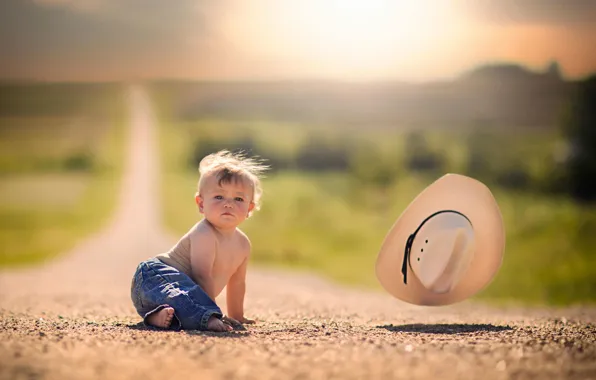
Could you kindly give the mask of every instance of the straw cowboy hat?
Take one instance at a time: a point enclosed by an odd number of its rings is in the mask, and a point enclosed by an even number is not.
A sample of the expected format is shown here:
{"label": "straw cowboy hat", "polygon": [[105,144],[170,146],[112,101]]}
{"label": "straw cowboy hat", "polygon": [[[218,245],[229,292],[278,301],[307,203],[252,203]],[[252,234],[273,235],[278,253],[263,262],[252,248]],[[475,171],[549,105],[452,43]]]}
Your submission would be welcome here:
{"label": "straw cowboy hat", "polygon": [[504,253],[505,233],[500,210],[490,190],[482,183],[472,178],[456,174],[447,174],[432,183],[415,198],[397,220],[385,238],[377,258],[376,275],[385,290],[395,297],[411,304],[435,306],[455,303],[473,295],[488,285],[500,267]]}

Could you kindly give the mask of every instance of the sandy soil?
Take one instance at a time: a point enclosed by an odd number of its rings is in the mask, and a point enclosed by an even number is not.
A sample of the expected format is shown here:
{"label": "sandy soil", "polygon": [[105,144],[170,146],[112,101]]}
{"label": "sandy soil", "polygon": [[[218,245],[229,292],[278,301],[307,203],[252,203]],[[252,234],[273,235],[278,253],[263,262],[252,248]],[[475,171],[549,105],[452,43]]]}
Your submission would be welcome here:
{"label": "sandy soil", "polygon": [[34,268],[0,272],[0,379],[120,379],[137,378],[150,379],[179,378],[186,375],[196,378],[256,378],[260,379],[301,378],[382,378],[399,377],[413,379],[505,378],[596,379],[596,309],[583,307],[563,309],[493,308],[469,301],[443,308],[423,308],[402,303],[383,293],[366,292],[338,286],[311,275],[250,268],[246,304],[247,316],[258,318],[259,324],[225,334],[190,331],[159,331],[143,327],[129,300],[130,278],[138,262],[169,247],[177,238],[163,232],[159,219],[154,123],[146,95],[141,88],[131,88],[131,142],[119,209],[108,227],[56,260]]}

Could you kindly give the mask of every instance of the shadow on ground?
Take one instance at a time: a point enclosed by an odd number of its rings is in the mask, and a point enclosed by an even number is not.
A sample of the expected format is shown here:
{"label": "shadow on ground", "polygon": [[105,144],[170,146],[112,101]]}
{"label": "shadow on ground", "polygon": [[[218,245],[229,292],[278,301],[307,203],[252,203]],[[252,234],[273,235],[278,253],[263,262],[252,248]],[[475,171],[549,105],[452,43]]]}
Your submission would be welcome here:
{"label": "shadow on ground", "polygon": [[394,332],[420,333],[435,334],[460,334],[480,332],[499,332],[513,330],[510,326],[498,326],[490,324],[407,324],[405,325],[390,325],[378,326],[378,328],[382,328]]}
{"label": "shadow on ground", "polygon": [[248,336],[249,334],[244,326],[236,326],[233,331],[229,332],[218,332],[195,330],[185,330],[174,327],[174,328],[167,329],[156,327],[151,326],[147,326],[142,322],[132,324],[125,326],[132,330],[143,331],[168,332],[179,332],[184,333],[188,335],[205,336],[212,336],[234,338],[239,338],[244,336]]}

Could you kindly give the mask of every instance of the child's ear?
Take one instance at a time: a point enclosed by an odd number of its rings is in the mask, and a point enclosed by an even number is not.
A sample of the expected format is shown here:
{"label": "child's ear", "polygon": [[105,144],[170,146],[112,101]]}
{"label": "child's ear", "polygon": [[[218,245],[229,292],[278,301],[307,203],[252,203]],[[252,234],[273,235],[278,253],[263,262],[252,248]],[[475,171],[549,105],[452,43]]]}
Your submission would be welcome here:
{"label": "child's ear", "polygon": [[203,213],[203,199],[199,193],[197,192],[195,195],[195,201],[198,207],[200,212]]}
{"label": "child's ear", "polygon": [[254,209],[255,205],[255,203],[251,201],[249,205],[247,216],[250,216],[251,211]]}

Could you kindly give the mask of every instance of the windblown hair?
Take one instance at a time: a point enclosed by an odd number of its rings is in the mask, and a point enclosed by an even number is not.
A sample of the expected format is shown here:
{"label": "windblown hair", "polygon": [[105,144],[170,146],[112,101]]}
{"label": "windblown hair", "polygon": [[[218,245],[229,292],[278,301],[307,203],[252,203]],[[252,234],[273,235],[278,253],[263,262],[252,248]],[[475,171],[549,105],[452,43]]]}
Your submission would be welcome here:
{"label": "windblown hair", "polygon": [[208,155],[201,160],[199,166],[200,178],[198,184],[198,190],[200,194],[205,178],[212,176],[216,177],[220,186],[224,183],[229,183],[241,181],[246,181],[251,185],[253,192],[252,202],[255,204],[253,211],[260,210],[260,203],[263,191],[261,185],[261,179],[265,171],[269,169],[269,166],[264,164],[255,157],[246,157],[243,152],[239,152],[233,153],[227,150],[222,150],[218,152]]}

